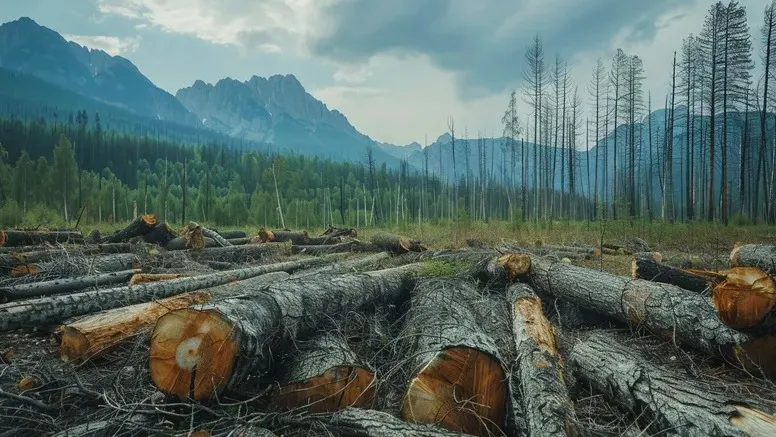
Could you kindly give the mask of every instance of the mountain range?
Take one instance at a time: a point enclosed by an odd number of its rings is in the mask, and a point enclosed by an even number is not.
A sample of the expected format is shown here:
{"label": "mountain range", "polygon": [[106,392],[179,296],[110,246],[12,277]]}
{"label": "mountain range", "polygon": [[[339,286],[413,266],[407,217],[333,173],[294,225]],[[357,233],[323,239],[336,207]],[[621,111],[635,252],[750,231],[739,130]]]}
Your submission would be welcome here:
{"label": "mountain range", "polygon": [[[308,93],[294,75],[276,75],[266,78],[255,76],[244,82],[225,77],[213,85],[199,80],[173,95],[158,87],[127,59],[69,41],[55,31],[40,25],[30,18],[24,17],[0,26],[0,91],[1,115],[31,116],[51,119],[69,112],[84,110],[90,113],[99,111],[103,125],[109,124],[121,130],[160,132],[176,140],[186,139],[190,142],[213,141],[285,153],[297,153],[341,160],[365,160],[367,146],[375,141],[356,130],[342,113],[331,109]],[[398,157],[379,146],[374,153],[377,162],[398,165]]]}

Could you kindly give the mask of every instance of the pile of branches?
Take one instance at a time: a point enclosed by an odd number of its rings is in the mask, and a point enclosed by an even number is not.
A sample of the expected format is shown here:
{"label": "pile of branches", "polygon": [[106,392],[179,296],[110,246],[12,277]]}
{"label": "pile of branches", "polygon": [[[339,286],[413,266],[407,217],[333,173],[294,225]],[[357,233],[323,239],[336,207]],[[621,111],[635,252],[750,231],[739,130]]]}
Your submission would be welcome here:
{"label": "pile of branches", "polygon": [[[776,436],[776,360],[774,356],[776,247],[755,245],[735,247],[726,270],[685,269],[664,263],[660,253],[634,251],[631,278],[578,266],[532,248],[430,250],[417,240],[377,231],[362,243],[354,230],[329,230],[319,241],[303,232],[265,230],[239,246],[219,232],[191,223],[176,237],[202,247],[167,250],[160,244],[123,240],[84,244],[80,256],[99,258],[130,254],[138,259],[132,270],[91,272],[92,278],[62,282],[64,286],[31,282],[0,288],[9,302],[0,305],[0,434],[62,435],[365,436],[498,436],[665,435],[688,436]],[[366,250],[312,251],[306,247],[325,246],[334,238]],[[116,253],[88,252],[87,248],[127,243],[133,251]],[[219,244],[211,231],[232,245],[207,248],[206,237]],[[216,269],[212,263],[228,263],[227,270]]]}

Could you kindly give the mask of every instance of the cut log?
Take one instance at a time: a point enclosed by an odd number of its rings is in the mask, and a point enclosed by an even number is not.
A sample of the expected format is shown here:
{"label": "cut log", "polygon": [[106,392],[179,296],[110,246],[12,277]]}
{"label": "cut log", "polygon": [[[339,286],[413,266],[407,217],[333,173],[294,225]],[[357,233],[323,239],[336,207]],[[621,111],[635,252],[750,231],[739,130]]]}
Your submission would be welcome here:
{"label": "cut log", "polygon": [[311,276],[327,273],[356,273],[372,266],[391,257],[387,252],[380,252],[375,254],[350,260],[342,261],[336,261],[328,265],[319,268],[306,270],[295,274],[294,277]]}
{"label": "cut log", "polygon": [[80,244],[84,242],[84,237],[80,231],[26,231],[8,230],[6,231],[0,231],[0,247],[11,247],[33,245],[37,245],[45,243],[69,243]]}
{"label": "cut log", "polygon": [[195,222],[190,222],[189,227],[197,227],[201,228],[204,236],[211,239],[215,241],[216,244],[220,247],[229,247],[232,245],[227,240],[215,231],[202,226]]}
{"label": "cut log", "polygon": [[501,281],[512,281],[517,277],[527,274],[530,269],[530,255],[514,253],[504,254],[494,250],[441,250],[433,253],[426,258],[433,261],[456,262],[462,262],[471,266],[461,273],[472,275],[481,280],[490,282]]}
{"label": "cut log", "polygon": [[357,238],[357,230],[350,228],[337,228],[330,226],[323,232],[322,236],[326,236],[332,238],[342,237],[346,237]]}
{"label": "cut log", "polygon": [[313,421],[320,423],[333,435],[345,437],[404,437],[408,436],[419,437],[472,437],[468,434],[450,431],[430,424],[422,424],[408,423],[397,418],[388,413],[380,411],[356,408],[348,408],[332,414],[306,415],[291,419],[297,424]]}
{"label": "cut log", "polygon": [[401,406],[401,418],[408,422],[436,424],[446,429],[481,436],[502,435],[505,426],[508,391],[505,372],[498,348],[494,342],[477,323],[471,304],[482,297],[473,285],[464,281],[453,281],[445,278],[421,280],[413,293],[411,309],[401,336],[414,345],[414,351],[407,363],[411,365],[412,377],[404,394]]}
{"label": "cut log", "polygon": [[530,279],[536,290],[547,295],[554,296],[637,328],[642,327],[659,336],[679,342],[691,348],[725,359],[729,359],[749,369],[760,370],[768,375],[776,375],[776,348],[769,346],[776,342],[776,337],[757,339],[729,328],[720,320],[715,309],[705,296],[670,285],[629,278],[549,260],[541,257],[532,257]]}
{"label": "cut log", "polygon": [[283,366],[287,369],[280,377],[281,384],[272,395],[271,406],[273,410],[282,412],[289,411],[312,413],[334,412],[349,407],[368,407],[373,404],[375,392],[375,379],[374,372],[360,360],[350,348],[347,342],[341,335],[331,333],[319,336],[303,345],[298,352],[289,358],[290,365]]}
{"label": "cut log", "polygon": [[724,256],[702,255],[692,255],[675,254],[671,255],[664,255],[662,261],[663,264],[673,267],[685,269],[693,269],[718,270],[728,268],[729,264],[728,258]]}
{"label": "cut log", "polygon": [[764,271],[773,276],[776,276],[776,245],[758,245],[751,244],[739,246],[733,249],[730,255],[729,267],[756,267]]}
{"label": "cut log", "polygon": [[214,248],[219,246],[214,240],[208,237],[204,237],[200,240],[193,238],[186,239],[186,237],[177,237],[169,241],[164,247],[166,250],[171,251],[192,249],[194,250],[206,248]]}
{"label": "cut log", "polygon": [[128,285],[135,285],[154,282],[165,281],[182,278],[183,277],[188,277],[191,275],[177,274],[157,274],[137,273],[132,275]]}
{"label": "cut log", "polygon": [[101,242],[102,238],[101,233],[97,230],[92,230],[84,240],[85,245],[86,244],[97,244]]}
{"label": "cut log", "polygon": [[169,225],[167,222],[163,222],[156,225],[147,233],[143,236],[143,240],[147,243],[154,244],[164,247],[171,241],[177,237],[177,235]]}
{"label": "cut log", "polygon": [[244,238],[238,238],[228,239],[227,241],[232,245],[245,245],[250,243],[251,239],[246,237]]}
{"label": "cut log", "polygon": [[227,231],[215,231],[218,232],[220,236],[228,240],[233,239],[240,239],[247,238],[247,235],[245,231],[237,230],[231,230]]}
{"label": "cut log", "polygon": [[709,278],[680,269],[661,264],[650,259],[637,258],[632,261],[632,275],[633,279],[642,279],[650,281],[675,285],[686,290],[702,293],[709,291],[714,284],[709,284]]}
{"label": "cut log", "polygon": [[116,308],[87,316],[65,323],[58,328],[55,334],[61,344],[59,349],[61,358],[66,361],[79,359],[84,360],[92,358],[110,350],[123,341],[127,340],[143,329],[152,326],[163,315],[172,310],[183,308],[197,304],[202,304],[218,299],[253,292],[276,282],[286,279],[289,275],[284,272],[274,272],[204,290],[191,292],[155,301]]}
{"label": "cut log", "polygon": [[157,225],[157,219],[154,214],[140,215],[124,229],[104,238],[103,242],[108,243],[112,243],[129,242],[129,240],[135,237],[141,237],[150,232]]}
{"label": "cut log", "polygon": [[425,249],[418,240],[409,239],[409,238],[395,234],[383,231],[378,231],[373,234],[370,240],[372,244],[383,250],[395,253],[418,252],[424,251]]}
{"label": "cut log", "polygon": [[508,288],[508,296],[512,303],[512,321],[513,335],[517,353],[516,372],[510,376],[512,391],[512,401],[521,400],[529,435],[533,437],[576,436],[581,434],[577,424],[573,406],[566,387],[563,372],[563,363],[556,346],[555,330],[543,314],[542,303],[530,287],[524,284],[514,284]]}
{"label": "cut log", "polygon": [[334,237],[326,236],[319,236],[317,237],[310,237],[305,245],[335,245],[343,242],[343,238],[338,236]]}
{"label": "cut log", "polygon": [[276,242],[276,243],[285,242],[290,242],[295,245],[303,245],[308,244],[309,236],[306,231],[296,232],[278,230],[276,231],[272,231],[261,228],[258,233],[259,239],[261,243]]}
{"label": "cut log", "polygon": [[189,250],[184,253],[197,262],[217,261],[235,263],[243,263],[266,259],[266,258],[287,256],[291,254],[290,248],[284,244],[274,244],[270,243],[261,245],[251,245],[224,247],[217,247],[198,250]]}
{"label": "cut log", "polygon": [[651,260],[660,264],[663,260],[663,255],[659,252],[637,252],[632,256],[636,259],[642,259]]}
{"label": "cut log", "polygon": [[600,249],[591,247],[568,246],[564,245],[552,245],[542,244],[537,246],[537,250],[542,251],[547,251],[544,253],[575,253],[589,255],[596,257],[601,255]]}
{"label": "cut log", "polygon": [[117,272],[62,279],[0,287],[0,303],[30,298],[40,296],[46,296],[71,292],[81,290],[92,287],[97,287],[121,283],[125,283],[140,270],[128,270]]}
{"label": "cut log", "polygon": [[233,268],[234,268],[234,264],[229,262],[211,261],[206,261],[204,264],[209,267],[215,270],[221,271],[226,270]]}
{"label": "cut log", "polygon": [[776,334],[776,282],[764,271],[756,267],[736,267],[723,272],[726,278],[714,287],[712,300],[721,320],[728,326],[737,330],[759,336],[761,335]]}
{"label": "cut log", "polygon": [[690,380],[689,376],[663,370],[650,363],[631,349],[624,346],[610,335],[595,332],[586,339],[575,344],[569,355],[569,363],[577,378],[588,383],[595,389],[620,406],[623,411],[635,414],[646,424],[666,435],[689,437],[776,436],[776,417],[754,407],[748,402],[741,401],[712,388]]}
{"label": "cut log", "polygon": [[197,309],[190,308],[172,311],[159,319],[153,330],[150,346],[150,372],[153,383],[162,392],[179,398],[208,399],[225,390],[238,387],[248,375],[261,375],[266,373],[272,364],[273,351],[280,350],[299,337],[308,336],[350,311],[368,311],[377,306],[395,302],[406,292],[419,268],[418,263],[398,268],[350,275],[324,275],[314,278],[291,279],[272,285],[265,291],[259,291],[243,298],[226,299]]}
{"label": "cut log", "polygon": [[0,305],[0,332],[21,327],[30,327],[57,323],[69,318],[92,313],[103,310],[126,306],[225,284],[231,282],[278,271],[290,272],[301,269],[321,265],[324,261],[314,258],[303,260],[272,264],[178,279],[167,281],[105,289],[59,296],[54,296]]}
{"label": "cut log", "polygon": [[124,271],[140,268],[140,260],[135,254],[120,254],[100,255],[92,257],[84,256],[71,256],[61,251],[59,256],[54,258],[51,253],[41,257],[45,262],[32,261],[25,255],[14,258],[13,267],[9,268],[4,262],[0,262],[0,272],[9,271],[12,277],[17,277],[29,275],[46,275],[50,278],[67,277]]}
{"label": "cut log", "polygon": [[383,249],[373,244],[363,243],[359,241],[353,241],[330,245],[295,245],[291,247],[291,252],[294,254],[304,254],[318,256],[323,254],[338,253],[353,253],[376,252],[382,252]]}

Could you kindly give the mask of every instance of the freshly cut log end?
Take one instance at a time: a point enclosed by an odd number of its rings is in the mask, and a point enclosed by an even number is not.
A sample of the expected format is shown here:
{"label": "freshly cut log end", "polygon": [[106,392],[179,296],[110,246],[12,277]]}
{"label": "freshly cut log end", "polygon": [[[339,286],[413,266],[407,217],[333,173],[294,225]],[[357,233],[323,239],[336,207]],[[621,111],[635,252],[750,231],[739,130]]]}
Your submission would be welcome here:
{"label": "freshly cut log end", "polygon": [[744,330],[759,328],[760,332],[776,333],[776,315],[771,314],[776,304],[776,284],[768,274],[755,267],[736,267],[726,272],[726,279],[714,288],[713,301],[721,320],[727,325],[735,329]]}
{"label": "freshly cut log end", "polygon": [[488,436],[503,424],[506,412],[507,390],[505,382],[506,378],[500,361],[484,352],[466,347],[457,347],[444,350],[418,374],[411,380],[401,407],[401,418],[407,422],[436,424],[444,428],[478,436]]}
{"label": "freshly cut log end", "polygon": [[261,228],[258,233],[259,243],[264,243],[275,242],[279,243],[284,242],[290,242],[295,245],[301,245],[308,244],[309,240],[309,234],[305,231],[297,232],[282,230],[271,231],[264,228]]}
{"label": "freshly cut log end", "polygon": [[237,343],[232,339],[233,325],[216,310],[198,310],[186,308],[170,312],[159,318],[152,333],[149,366],[152,380],[156,387],[166,393],[174,395],[182,399],[204,400],[221,391],[227,383],[238,355],[239,349]]}
{"label": "freshly cut log end", "polygon": [[8,240],[8,237],[5,231],[0,231],[0,247],[4,247],[6,244]]}
{"label": "freshly cut log end", "polygon": [[11,268],[9,274],[12,278],[16,278],[25,277],[25,276],[39,274],[42,270],[39,265],[33,264],[26,265],[21,265]]}
{"label": "freshly cut log end", "polygon": [[147,283],[164,281],[186,277],[188,277],[191,275],[179,274],[150,274],[138,273],[133,275],[129,282],[129,285],[134,285]]}
{"label": "freshly cut log end", "polygon": [[634,259],[646,259],[651,260],[657,263],[661,263],[663,261],[663,257],[662,253],[658,252],[638,252],[633,255]]}
{"label": "freshly cut log end", "polygon": [[303,410],[309,413],[335,412],[348,407],[368,407],[373,403],[375,391],[375,377],[372,371],[359,363],[359,359],[349,346],[345,338],[335,334],[328,334],[316,338],[305,346],[293,357],[289,358],[292,362],[285,373],[281,378],[282,384],[273,395],[272,404],[274,410],[280,411]]}
{"label": "freshly cut log end", "polygon": [[497,262],[500,267],[503,268],[506,272],[507,279],[511,281],[520,276],[526,275],[530,272],[531,262],[530,256],[525,254],[507,254],[499,258]]}
{"label": "freshly cut log end", "polygon": [[181,235],[184,241],[184,245],[186,248],[199,249],[206,247],[205,237],[204,232],[202,226],[195,223],[191,222],[182,230]]}

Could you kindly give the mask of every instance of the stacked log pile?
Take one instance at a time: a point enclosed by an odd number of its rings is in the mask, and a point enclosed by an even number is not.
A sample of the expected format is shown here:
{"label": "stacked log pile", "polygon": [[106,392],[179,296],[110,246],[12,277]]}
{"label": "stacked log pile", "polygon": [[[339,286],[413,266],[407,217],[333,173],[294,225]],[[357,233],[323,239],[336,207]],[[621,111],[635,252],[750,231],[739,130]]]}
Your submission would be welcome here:
{"label": "stacked log pile", "polygon": [[[179,234],[152,216],[140,216],[123,230],[76,244],[13,237],[20,250],[0,253],[0,335],[0,435],[160,435],[533,436],[640,435],[705,436],[776,436],[776,305],[776,246],[741,246],[734,249],[728,266],[713,271],[668,265],[642,241],[589,247],[545,244],[517,247],[429,250],[422,242],[388,232],[373,232],[361,241],[355,230],[331,228],[318,237],[302,231],[262,229],[256,238],[237,231],[219,231],[191,222]],[[633,257],[632,276],[619,276],[567,262],[608,255]],[[570,314],[585,314],[592,321],[586,329],[557,324]],[[13,268],[39,266],[39,272],[12,278]]]}

